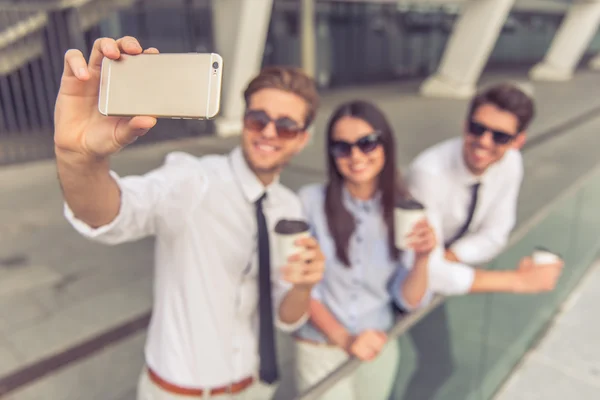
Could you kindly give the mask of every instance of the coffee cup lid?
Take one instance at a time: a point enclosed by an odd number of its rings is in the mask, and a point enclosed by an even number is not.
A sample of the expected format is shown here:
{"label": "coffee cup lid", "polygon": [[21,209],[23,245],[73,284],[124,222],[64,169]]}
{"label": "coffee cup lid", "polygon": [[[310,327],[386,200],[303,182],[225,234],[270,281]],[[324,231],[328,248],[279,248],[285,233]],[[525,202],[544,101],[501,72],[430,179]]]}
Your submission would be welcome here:
{"label": "coffee cup lid", "polygon": [[551,253],[555,254],[547,248],[542,246],[535,246],[534,249],[534,251],[537,251]]}
{"label": "coffee cup lid", "polygon": [[278,221],[275,227],[275,232],[282,234],[292,234],[297,233],[304,232],[309,230],[309,225],[305,221],[301,220],[282,219]]}
{"label": "coffee cup lid", "polygon": [[562,255],[559,253],[554,252],[545,247],[541,246],[537,246],[535,247],[534,248],[534,252],[548,253],[556,256],[562,259]]}
{"label": "coffee cup lid", "polygon": [[424,205],[414,199],[408,198],[401,198],[396,201],[396,207],[408,210],[422,210],[425,208]]}

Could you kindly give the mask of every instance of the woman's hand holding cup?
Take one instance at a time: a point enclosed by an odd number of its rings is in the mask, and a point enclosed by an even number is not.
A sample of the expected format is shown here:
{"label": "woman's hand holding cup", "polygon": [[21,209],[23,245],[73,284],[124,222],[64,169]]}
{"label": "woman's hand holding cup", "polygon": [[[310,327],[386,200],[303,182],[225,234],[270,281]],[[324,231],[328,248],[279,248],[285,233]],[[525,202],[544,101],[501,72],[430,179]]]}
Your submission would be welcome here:
{"label": "woman's hand holding cup", "polygon": [[423,218],[413,226],[412,230],[406,238],[408,245],[408,247],[414,251],[417,257],[428,256],[437,245],[437,239],[433,229],[426,218]]}

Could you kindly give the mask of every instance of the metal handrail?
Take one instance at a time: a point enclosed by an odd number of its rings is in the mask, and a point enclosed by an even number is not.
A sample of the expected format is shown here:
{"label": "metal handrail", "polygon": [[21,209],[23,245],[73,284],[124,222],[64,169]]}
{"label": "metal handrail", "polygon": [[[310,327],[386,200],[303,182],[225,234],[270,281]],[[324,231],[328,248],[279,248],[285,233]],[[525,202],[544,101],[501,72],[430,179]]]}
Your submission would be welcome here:
{"label": "metal handrail", "polygon": [[0,9],[11,11],[46,11],[46,12],[80,7],[93,0],[0,0]]}
{"label": "metal handrail", "polygon": [[[577,179],[554,199],[542,207],[516,229],[511,236],[506,247],[509,248],[524,238],[528,233],[548,216],[553,211],[555,206],[570,196],[578,191],[590,180],[596,175],[600,173],[600,163],[589,171]],[[295,397],[295,400],[313,400],[317,399],[339,381],[354,371],[361,365],[362,361],[352,356],[324,378]],[[426,316],[446,300],[446,296],[436,295],[428,305],[407,315],[401,319],[389,330],[388,335],[389,340],[395,340],[405,333],[414,325]]]}
{"label": "metal handrail", "polygon": [[34,32],[38,31],[44,27],[47,21],[47,16],[44,12],[39,12],[15,22],[15,24],[0,32],[0,49],[4,48]]}
{"label": "metal handrail", "polygon": [[43,12],[34,13],[25,13],[4,11],[0,11],[0,17],[5,17],[11,25],[6,25],[3,30],[0,30],[0,76],[5,76],[13,72],[31,60],[41,57],[43,50],[43,41],[42,32],[48,22],[47,14]]}

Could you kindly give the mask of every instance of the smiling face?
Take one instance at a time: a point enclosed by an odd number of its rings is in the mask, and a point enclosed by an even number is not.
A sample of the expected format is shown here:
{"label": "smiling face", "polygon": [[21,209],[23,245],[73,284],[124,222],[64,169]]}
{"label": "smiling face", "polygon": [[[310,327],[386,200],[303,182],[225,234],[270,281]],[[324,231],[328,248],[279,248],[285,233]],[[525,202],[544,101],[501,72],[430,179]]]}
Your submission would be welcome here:
{"label": "smiling face", "polygon": [[466,123],[463,153],[465,163],[471,172],[476,175],[481,175],[492,165],[502,159],[507,150],[514,148],[519,148],[523,145],[525,138],[524,133],[519,132],[519,120],[513,113],[503,110],[492,104],[488,103],[479,106],[474,112],[470,120]]}
{"label": "smiling face", "polygon": [[331,138],[330,150],[334,156],[337,169],[346,181],[348,183],[355,186],[368,185],[376,185],[380,174],[385,164],[385,153],[379,135],[371,125],[362,119],[347,116],[339,119],[334,125]]}
{"label": "smiling face", "polygon": [[305,129],[305,124],[308,108],[306,101],[301,97],[293,93],[279,89],[265,88],[254,93],[249,99],[244,125],[242,141],[242,146],[244,154],[249,166],[264,184],[270,183],[292,157],[303,149],[307,143],[308,135]]}

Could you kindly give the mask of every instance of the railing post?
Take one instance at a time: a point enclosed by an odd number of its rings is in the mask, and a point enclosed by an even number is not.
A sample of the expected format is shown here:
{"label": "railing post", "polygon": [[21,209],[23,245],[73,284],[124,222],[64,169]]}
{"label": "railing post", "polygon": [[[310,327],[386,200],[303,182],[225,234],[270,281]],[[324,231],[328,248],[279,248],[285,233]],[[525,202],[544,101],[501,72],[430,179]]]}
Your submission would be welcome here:
{"label": "railing post", "polygon": [[305,72],[312,77],[315,77],[316,62],[315,61],[316,52],[315,35],[316,26],[315,21],[315,0],[302,0],[300,16],[301,20],[301,47],[302,51],[301,53],[302,67]]}
{"label": "railing post", "polygon": [[220,115],[215,121],[216,133],[220,136],[226,136],[239,135],[241,131],[244,106],[242,95],[243,90],[250,80],[261,68],[273,3],[273,0],[213,0],[212,6],[213,14],[213,23],[216,51],[223,57],[224,69]]}

